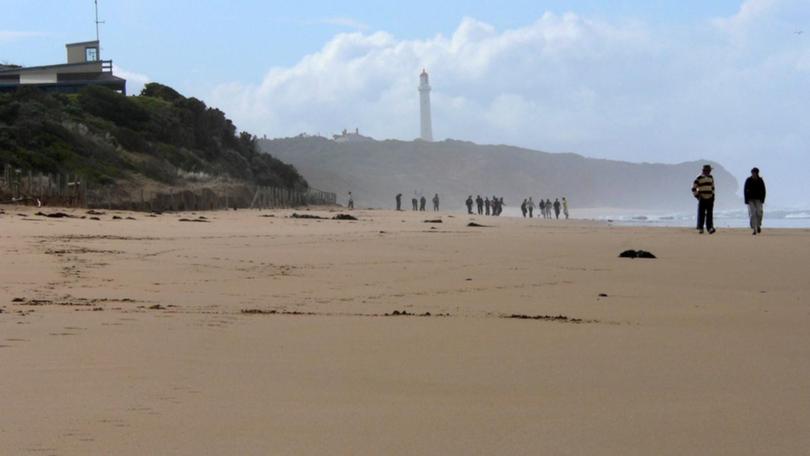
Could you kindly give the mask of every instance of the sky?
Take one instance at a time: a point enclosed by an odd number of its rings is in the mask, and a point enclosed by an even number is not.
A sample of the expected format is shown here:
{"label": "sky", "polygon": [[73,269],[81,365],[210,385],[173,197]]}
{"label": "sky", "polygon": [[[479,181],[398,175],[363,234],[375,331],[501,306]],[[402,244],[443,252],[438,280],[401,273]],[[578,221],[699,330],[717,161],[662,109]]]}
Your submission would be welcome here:
{"label": "sky", "polygon": [[[128,92],[137,93],[146,81],[162,82],[223,110],[239,128],[260,136],[277,137],[307,133],[327,136],[347,128],[378,138],[413,139],[419,135],[418,74],[425,67],[431,75],[434,136],[492,144],[508,144],[552,152],[574,152],[590,157],[645,162],[675,163],[693,160],[713,160],[725,165],[742,183],[752,166],[759,166],[769,188],[771,206],[810,208],[810,24],[810,0],[691,0],[445,1],[374,2],[370,1],[280,1],[100,0],[102,58],[114,60],[116,73],[128,79]],[[34,65],[64,62],[64,43],[95,38],[93,1],[89,0],[0,0],[0,62]]]}

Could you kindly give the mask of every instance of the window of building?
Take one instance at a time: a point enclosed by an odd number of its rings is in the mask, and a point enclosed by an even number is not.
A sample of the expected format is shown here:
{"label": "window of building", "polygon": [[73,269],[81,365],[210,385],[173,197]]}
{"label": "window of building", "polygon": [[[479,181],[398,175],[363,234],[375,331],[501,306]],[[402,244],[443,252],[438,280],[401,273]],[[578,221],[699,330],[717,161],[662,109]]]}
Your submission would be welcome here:
{"label": "window of building", "polygon": [[89,47],[85,49],[86,56],[86,61],[97,61],[98,59],[98,49],[95,47]]}

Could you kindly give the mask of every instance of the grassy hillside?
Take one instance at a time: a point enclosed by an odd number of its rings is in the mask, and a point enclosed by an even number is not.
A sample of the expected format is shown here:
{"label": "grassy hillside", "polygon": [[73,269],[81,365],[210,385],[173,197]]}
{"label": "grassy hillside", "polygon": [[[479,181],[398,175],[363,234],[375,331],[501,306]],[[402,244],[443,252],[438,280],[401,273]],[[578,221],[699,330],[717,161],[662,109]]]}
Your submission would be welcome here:
{"label": "grassy hillside", "polygon": [[12,94],[0,94],[0,163],[47,173],[77,173],[86,176],[90,182],[102,184],[124,181],[150,180],[162,184],[181,185],[188,180],[214,179],[226,177],[260,185],[304,189],[308,185],[294,167],[258,151],[255,137],[244,132],[238,134],[234,125],[221,111],[208,107],[197,98],[186,98],[167,86],[154,83],[147,85],[139,96],[127,97],[102,87],[89,87],[74,95],[48,94],[33,88],[24,88]]}

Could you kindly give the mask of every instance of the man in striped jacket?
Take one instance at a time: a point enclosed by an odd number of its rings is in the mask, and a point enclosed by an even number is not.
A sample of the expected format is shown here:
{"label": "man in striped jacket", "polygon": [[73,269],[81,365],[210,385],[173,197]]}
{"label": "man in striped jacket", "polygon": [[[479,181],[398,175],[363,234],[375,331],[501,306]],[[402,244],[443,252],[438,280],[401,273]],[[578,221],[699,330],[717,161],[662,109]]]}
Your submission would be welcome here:
{"label": "man in striped jacket", "polygon": [[701,235],[704,231],[704,224],[710,235],[716,232],[713,223],[713,210],[715,198],[715,190],[714,179],[711,174],[712,168],[709,164],[703,166],[702,174],[695,179],[692,188],[692,192],[694,196],[698,201],[698,207],[697,228]]}

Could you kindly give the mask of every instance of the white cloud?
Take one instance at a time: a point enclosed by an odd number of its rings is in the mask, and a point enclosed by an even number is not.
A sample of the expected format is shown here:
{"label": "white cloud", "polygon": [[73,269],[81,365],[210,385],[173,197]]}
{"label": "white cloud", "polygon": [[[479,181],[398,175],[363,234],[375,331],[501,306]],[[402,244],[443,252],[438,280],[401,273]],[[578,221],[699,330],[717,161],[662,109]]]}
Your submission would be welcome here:
{"label": "white cloud", "polygon": [[790,183],[772,193],[786,203],[810,199],[810,190],[791,159],[810,165],[805,155],[810,147],[810,102],[807,89],[810,84],[810,42],[791,32],[792,22],[810,18],[800,0],[748,0],[733,17],[682,28],[664,29],[640,22],[602,21],[570,13],[560,15],[547,13],[526,26],[503,31],[474,18],[464,18],[451,36],[438,35],[416,40],[401,40],[385,32],[340,34],[293,66],[271,68],[259,83],[234,82],[219,86],[205,99],[224,110],[242,129],[270,136],[287,136],[303,132],[328,134],[357,126],[364,133],[380,138],[412,139],[418,135],[418,73],[424,66],[432,74],[434,135],[490,143],[506,143],[554,151],[570,151],[592,156],[630,160],[672,162],[708,158],[728,165],[741,179],[754,163]]}
{"label": "white cloud", "polygon": [[127,80],[127,93],[131,95],[137,95],[143,90],[144,85],[152,81],[152,80],[149,76],[139,73],[127,70],[113,63],[113,74]]}
{"label": "white cloud", "polygon": [[779,0],[745,0],[741,5],[737,13],[732,16],[723,18],[716,18],[713,22],[716,26],[726,31],[735,33],[739,32],[755,23],[773,9],[779,4]]}

